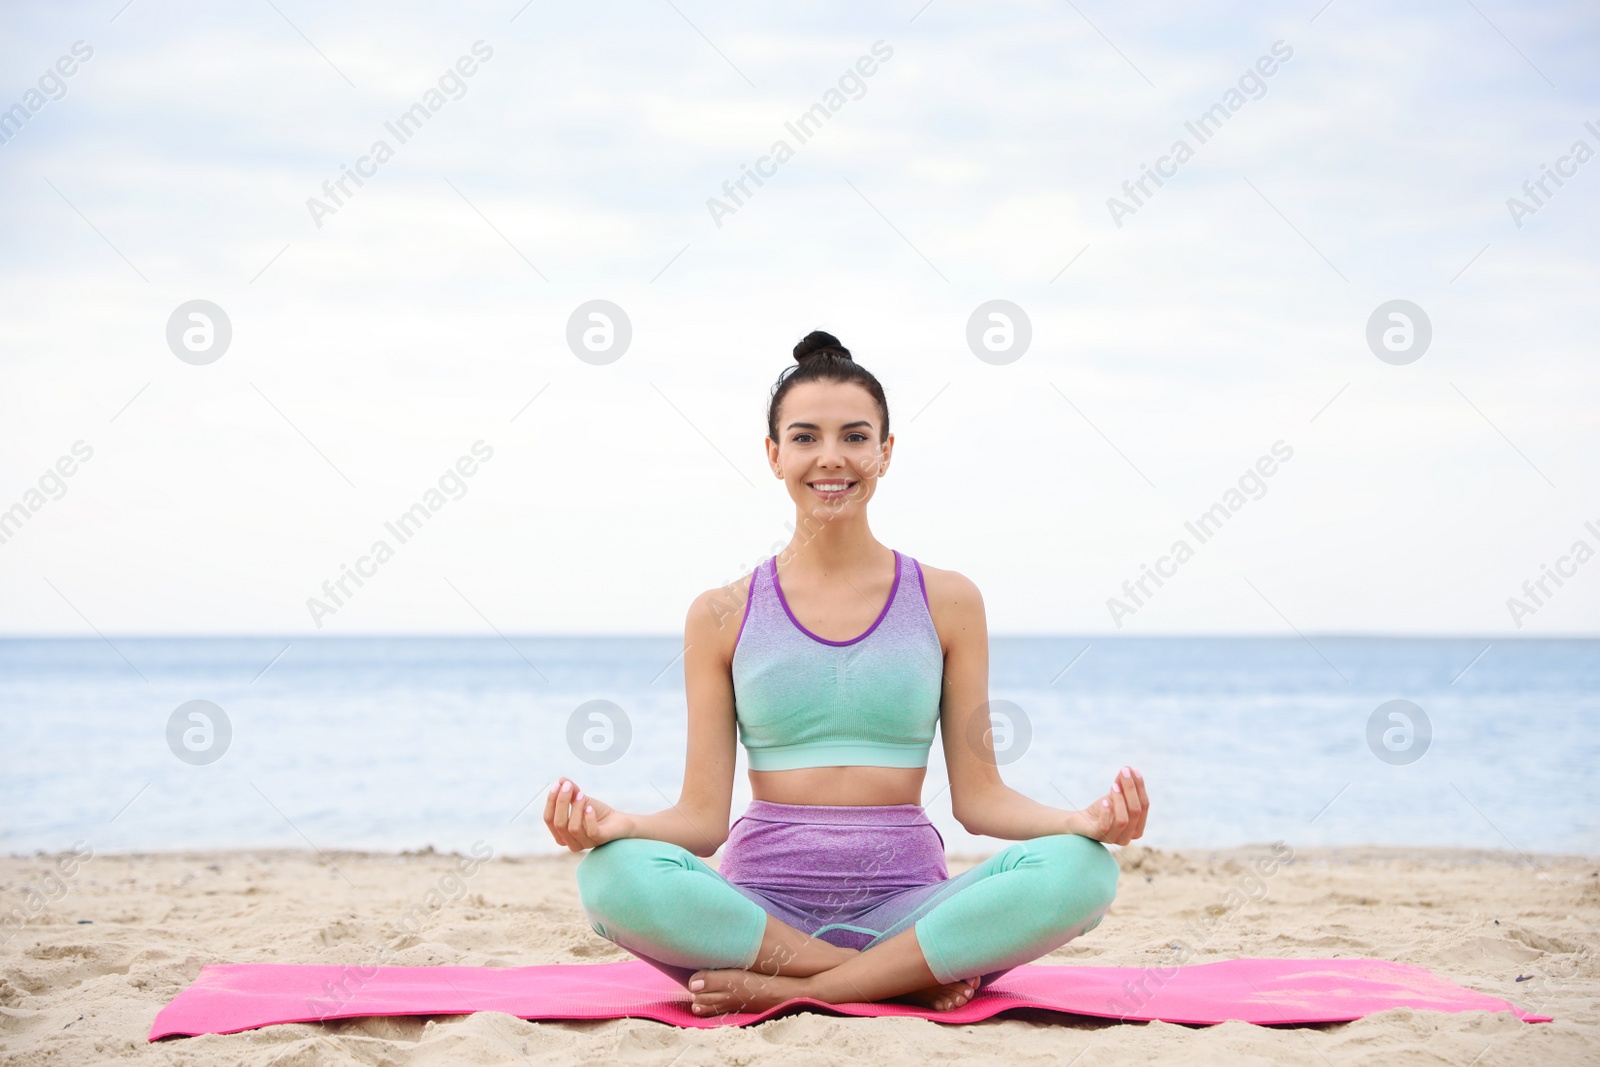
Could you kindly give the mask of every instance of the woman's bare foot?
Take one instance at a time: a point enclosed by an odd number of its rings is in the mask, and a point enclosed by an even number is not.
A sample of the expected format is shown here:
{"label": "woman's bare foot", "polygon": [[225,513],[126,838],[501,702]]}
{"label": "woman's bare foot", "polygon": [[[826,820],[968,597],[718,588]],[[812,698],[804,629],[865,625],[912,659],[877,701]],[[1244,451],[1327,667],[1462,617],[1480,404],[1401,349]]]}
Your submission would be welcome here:
{"label": "woman's bare foot", "polygon": [[[735,1012],[759,1012],[796,998],[807,997],[818,999],[811,983],[804,977],[774,976],[737,969],[700,970],[692,976],[689,987],[693,997],[691,1009],[695,1014],[707,1016]],[[981,980],[974,979],[932,986],[889,999],[938,1011],[952,1010],[966,1004],[974,994]]]}
{"label": "woman's bare foot", "polygon": [[981,977],[939,985],[932,986],[893,998],[895,1002],[908,1003],[938,1011],[946,1011],[961,1007],[971,999],[981,982]]}
{"label": "woman's bare foot", "polygon": [[796,998],[808,995],[809,977],[773,976],[753,971],[733,969],[698,970],[691,978],[689,988],[693,996],[691,1009],[695,1014],[706,1016],[737,1012],[759,1012]]}

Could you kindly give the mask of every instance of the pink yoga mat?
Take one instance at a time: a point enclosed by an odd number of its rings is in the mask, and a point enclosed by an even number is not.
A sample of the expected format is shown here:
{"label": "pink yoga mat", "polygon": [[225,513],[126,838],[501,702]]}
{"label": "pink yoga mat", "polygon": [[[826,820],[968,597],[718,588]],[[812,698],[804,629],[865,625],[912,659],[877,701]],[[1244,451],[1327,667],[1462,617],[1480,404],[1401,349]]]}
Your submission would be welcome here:
{"label": "pink yoga mat", "polygon": [[851,1016],[913,1015],[953,1024],[975,1022],[1014,1008],[1030,1008],[1106,1018],[1200,1024],[1239,1020],[1260,1024],[1344,1022],[1396,1007],[1445,1012],[1511,1011],[1528,1023],[1550,1021],[1549,1017],[1525,1013],[1506,1001],[1462,987],[1421,967],[1372,959],[1246,959],[1168,968],[1135,968],[1028,965],[1010,971],[959,1009],[939,1013],[899,1004],[867,1003],[828,1005],[801,999],[766,1011],[701,1018],[688,1011],[689,993],[644,962],[499,968],[455,966],[382,967],[251,964],[210,965],[155,1018],[149,1041],[170,1036],[236,1032],[272,1024],[367,1016],[448,1015],[490,1010],[532,1020],[642,1017],[693,1029],[745,1025],[802,1007]]}

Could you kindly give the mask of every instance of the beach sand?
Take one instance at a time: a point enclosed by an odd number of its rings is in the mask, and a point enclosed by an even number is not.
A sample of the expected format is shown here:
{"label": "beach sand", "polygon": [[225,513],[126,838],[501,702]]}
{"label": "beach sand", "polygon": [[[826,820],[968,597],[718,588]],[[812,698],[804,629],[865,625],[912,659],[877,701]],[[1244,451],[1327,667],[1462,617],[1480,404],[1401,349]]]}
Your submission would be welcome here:
{"label": "beach sand", "polygon": [[[1256,882],[1249,872],[1269,846],[1217,852],[1123,849],[1120,893],[1102,925],[1041,962],[1125,966],[1168,965],[1180,938],[1199,947],[1194,963],[1237,957],[1375,957],[1422,965],[1464,985],[1557,1018],[1553,1024],[1524,1024],[1509,1014],[1388,1012],[1349,1024],[1281,1029],[1234,1023],[1205,1028],[1029,1014],[952,1027],[919,1019],[849,1019],[804,1012],[746,1028],[691,1032],[644,1020],[535,1024],[497,1013],[283,1025],[232,1035],[145,1041],[154,1015],[210,962],[269,962],[371,965],[388,941],[393,964],[514,966],[623,960],[629,956],[592,933],[578,910],[573,857],[494,857],[456,884],[462,859],[456,855],[242,851],[94,856],[74,863],[46,855],[0,858],[0,900],[24,908],[26,925],[0,934],[0,1065],[78,1065],[130,1061],[167,1064],[376,1065],[493,1064],[708,1064],[975,1063],[1390,1064],[1600,1064],[1600,863],[1598,859],[1455,850],[1373,848],[1300,850],[1290,863]],[[409,913],[420,932],[389,941]],[[974,861],[951,858],[952,875]]]}

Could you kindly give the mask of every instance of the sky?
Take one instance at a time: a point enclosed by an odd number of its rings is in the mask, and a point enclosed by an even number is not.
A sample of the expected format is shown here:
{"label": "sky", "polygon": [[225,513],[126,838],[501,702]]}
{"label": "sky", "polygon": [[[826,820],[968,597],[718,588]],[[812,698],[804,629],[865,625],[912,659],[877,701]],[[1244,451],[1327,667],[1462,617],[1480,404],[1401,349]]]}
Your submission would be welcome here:
{"label": "sky", "polygon": [[[897,451],[869,512],[880,541],[978,583],[993,634],[1593,634],[1600,630],[1600,557],[1599,487],[1600,327],[1600,10],[1582,3],[1036,4],[607,4],[316,5],[294,0],[205,5],[113,0],[79,5],[7,4],[0,20],[0,440],[0,634],[677,633],[696,594],[735,579],[787,541],[794,507],[764,462],[765,399],[800,336],[826,328],[886,384]],[[573,342],[596,300],[625,344],[599,355]],[[323,586],[359,565],[368,576],[330,612]],[[421,502],[429,517],[403,541],[386,526]],[[1009,351],[970,343],[988,327],[1011,334]]]}

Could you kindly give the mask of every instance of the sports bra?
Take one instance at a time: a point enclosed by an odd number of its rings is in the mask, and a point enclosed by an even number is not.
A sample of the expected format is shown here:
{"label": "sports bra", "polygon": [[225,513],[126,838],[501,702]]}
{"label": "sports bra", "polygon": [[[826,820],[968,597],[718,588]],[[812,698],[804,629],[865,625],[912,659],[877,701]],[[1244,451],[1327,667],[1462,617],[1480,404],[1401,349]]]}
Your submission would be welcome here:
{"label": "sports bra", "polygon": [[922,570],[916,561],[895,551],[895,574],[887,602],[876,619],[861,636],[841,642],[822,638],[805,629],[790,611],[777,577],[775,555],[756,567],[731,665],[738,732],[752,770],[783,770],[824,766],[925,767],[939,715],[943,675],[943,650],[930,613]]}

